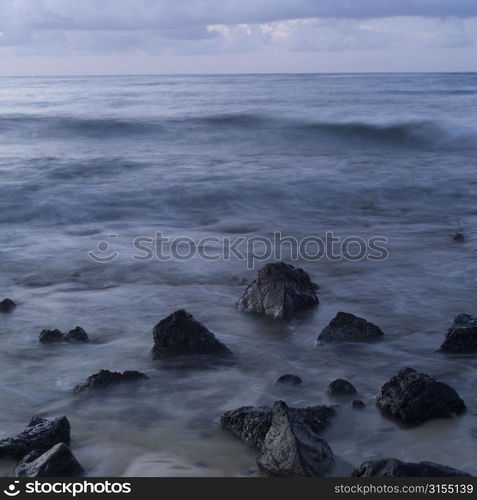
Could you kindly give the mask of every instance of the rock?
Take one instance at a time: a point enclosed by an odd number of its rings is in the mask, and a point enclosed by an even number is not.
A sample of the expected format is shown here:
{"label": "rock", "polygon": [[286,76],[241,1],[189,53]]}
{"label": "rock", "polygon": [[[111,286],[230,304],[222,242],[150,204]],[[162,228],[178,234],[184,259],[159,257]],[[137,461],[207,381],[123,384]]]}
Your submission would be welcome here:
{"label": "rock", "polygon": [[87,378],[85,382],[76,386],[72,392],[77,393],[90,389],[101,389],[120,383],[134,382],[140,380],[144,380],[149,378],[145,374],[137,371],[126,371],[122,373],[118,372],[112,372],[108,370],[102,370]]}
{"label": "rock", "polygon": [[63,334],[60,330],[56,329],[52,330],[47,330],[45,329],[41,331],[39,338],[40,343],[48,343],[63,342],[65,339]]}
{"label": "rock", "polygon": [[281,376],[277,379],[276,384],[291,385],[298,385],[302,383],[302,379],[299,376],[291,374],[286,374]]}
{"label": "rock", "polygon": [[215,355],[226,356],[232,354],[230,350],[222,343],[203,325],[194,319],[192,315],[183,310],[178,310],[159,322],[153,330],[154,345],[152,351],[153,359],[162,359],[187,355]]}
{"label": "rock", "polygon": [[363,409],[367,406],[366,405],[363,401],[359,400],[354,400],[352,403],[352,407],[355,409]]}
{"label": "rock", "polygon": [[465,411],[466,407],[464,402],[459,396],[456,391],[449,386],[411,368],[404,368],[399,373],[384,384],[376,401],[378,406],[384,413],[396,418],[409,425],[417,425],[434,418],[454,416]]}
{"label": "rock", "polygon": [[441,352],[457,354],[473,354],[477,353],[477,320],[471,316],[466,314],[461,314],[456,317],[452,326],[447,332],[445,339],[439,350]]}
{"label": "rock", "polygon": [[379,338],[383,335],[383,331],[376,325],[362,318],[357,317],[352,314],[339,311],[335,318],[330,322],[328,326],[323,329],[318,338],[318,341],[351,341],[373,339]]}
{"label": "rock", "polygon": [[[265,406],[257,407],[248,406],[225,412],[220,419],[221,426],[229,430],[246,443],[257,450],[261,450],[267,433],[270,428],[272,421],[272,408]],[[299,419],[304,420],[309,427],[316,433],[322,432],[336,412],[333,408],[325,406],[313,406],[302,408],[289,408],[289,411]]]}
{"label": "rock", "polygon": [[317,433],[308,425],[305,419],[291,409],[282,401],[278,401],[273,405],[271,426],[266,435],[262,448],[262,454],[256,462],[264,474],[268,476],[279,477],[307,476],[316,477],[322,477],[331,470],[335,463],[333,454],[326,441],[318,437]]}
{"label": "rock", "polygon": [[3,313],[9,313],[13,311],[16,307],[16,303],[12,300],[8,298],[4,298],[0,303],[0,312]]}
{"label": "rock", "polygon": [[72,342],[88,342],[89,338],[87,332],[82,328],[78,326],[77,327],[69,331],[65,336],[65,340]]}
{"label": "rock", "polygon": [[431,462],[408,463],[392,458],[365,462],[353,470],[352,477],[452,477],[471,476],[462,471],[446,466]]}
{"label": "rock", "polygon": [[327,389],[327,393],[332,396],[347,396],[356,394],[357,392],[356,388],[352,384],[346,380],[342,379],[336,379],[330,383]]}
{"label": "rock", "polygon": [[451,237],[452,240],[458,242],[463,242],[465,239],[464,235],[462,233],[458,232],[455,232]]}
{"label": "rock", "polygon": [[284,263],[269,263],[259,270],[257,278],[248,286],[240,299],[235,305],[238,310],[263,314],[278,318],[287,319],[293,317],[296,312],[316,306],[319,302],[316,292],[318,286],[311,282],[309,275],[303,270]]}
{"label": "rock", "polygon": [[18,465],[15,470],[16,477],[74,477],[84,474],[84,469],[78,462],[70,450],[68,446],[63,443],[58,443],[49,450],[42,454],[35,451],[28,454]]}
{"label": "rock", "polygon": [[49,420],[41,417],[33,416],[26,429],[16,436],[11,438],[0,440],[0,457],[6,456],[20,459],[32,451],[45,452],[58,443],[64,443],[69,444],[70,440],[70,425],[68,420],[65,416]]}

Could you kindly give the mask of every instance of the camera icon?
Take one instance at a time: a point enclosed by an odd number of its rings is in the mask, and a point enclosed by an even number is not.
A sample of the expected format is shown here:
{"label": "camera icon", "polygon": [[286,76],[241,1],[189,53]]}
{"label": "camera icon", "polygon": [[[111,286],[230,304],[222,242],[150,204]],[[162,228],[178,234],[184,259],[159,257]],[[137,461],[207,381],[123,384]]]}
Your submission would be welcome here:
{"label": "camera icon", "polygon": [[[109,263],[115,260],[119,256],[119,252],[111,250],[111,246],[109,241],[103,240],[98,242],[96,246],[96,250],[94,251],[91,250],[87,252],[88,257],[95,262],[100,263]],[[108,234],[107,239],[113,239],[119,236],[116,234]]]}
{"label": "camera icon", "polygon": [[4,491],[4,494],[10,497],[14,497],[21,493],[17,485],[21,482],[19,481],[15,481],[9,485]]}

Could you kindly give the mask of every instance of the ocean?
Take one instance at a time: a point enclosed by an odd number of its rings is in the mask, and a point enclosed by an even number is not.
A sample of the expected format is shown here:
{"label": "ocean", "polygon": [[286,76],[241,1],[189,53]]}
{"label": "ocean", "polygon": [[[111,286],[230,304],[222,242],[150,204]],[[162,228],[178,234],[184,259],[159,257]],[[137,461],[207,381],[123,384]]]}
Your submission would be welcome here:
{"label": "ocean", "polygon": [[[459,74],[345,74],[0,78],[0,296],[12,298],[19,305],[13,313],[1,315],[0,438],[21,432],[32,415],[67,416],[72,424],[72,450],[91,476],[257,476],[256,455],[217,423],[224,410],[282,399],[295,406],[336,403],[325,394],[328,383],[337,377],[351,380],[368,406],[359,412],[342,402],[336,419],[323,435],[342,464],[336,474],[346,474],[366,459],[393,457],[409,461],[432,460],[476,474],[477,416],[477,357],[447,356],[436,352],[457,313],[476,314],[477,73]],[[159,234],[168,239],[212,240],[202,243],[221,256],[224,240],[262,241],[278,233],[300,241],[332,235],[366,241],[377,236],[386,242],[386,258],[311,259],[284,249],[283,260],[306,270],[319,287],[320,306],[289,322],[239,312],[232,307],[269,256],[260,259],[260,248],[245,247],[243,258],[206,259],[197,254],[168,259],[137,249],[138,237],[151,249]],[[383,383],[407,365],[454,386],[469,407],[464,417],[433,421],[415,428],[402,428],[380,414],[373,402]],[[238,362],[210,369],[181,371],[151,359],[152,329],[160,319],[183,307],[233,350]],[[314,345],[318,334],[339,311],[354,313],[380,326],[386,334],[380,342]],[[149,381],[85,397],[71,394],[73,387],[100,369],[145,371]],[[55,328],[65,331],[80,325],[90,334],[90,344],[40,345],[37,339],[42,328]],[[273,384],[284,372],[300,375],[303,385],[285,390]],[[3,459],[0,473],[11,474],[15,464]],[[456,231],[465,235],[462,243],[450,238]]]}

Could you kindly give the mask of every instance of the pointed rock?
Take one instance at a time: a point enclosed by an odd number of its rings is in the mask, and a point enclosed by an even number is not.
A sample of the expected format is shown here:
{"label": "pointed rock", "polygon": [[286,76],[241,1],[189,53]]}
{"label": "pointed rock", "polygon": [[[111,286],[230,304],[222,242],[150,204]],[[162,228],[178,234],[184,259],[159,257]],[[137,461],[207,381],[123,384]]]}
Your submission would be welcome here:
{"label": "pointed rock", "polygon": [[477,353],[477,319],[467,314],[460,314],[455,319],[451,327],[447,332],[445,339],[439,350],[441,352],[456,354],[473,354]]}
{"label": "pointed rock", "polygon": [[318,341],[330,342],[339,341],[350,341],[374,339],[381,337],[383,335],[383,331],[376,325],[352,314],[343,312],[338,312],[337,316],[330,322],[328,326],[323,329],[318,338]]}

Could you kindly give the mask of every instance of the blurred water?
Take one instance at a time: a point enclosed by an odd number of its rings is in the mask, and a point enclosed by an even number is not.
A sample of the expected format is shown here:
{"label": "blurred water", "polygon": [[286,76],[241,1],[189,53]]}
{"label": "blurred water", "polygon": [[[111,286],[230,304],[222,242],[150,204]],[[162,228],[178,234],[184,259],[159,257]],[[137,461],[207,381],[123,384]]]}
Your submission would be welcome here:
{"label": "blurred water", "polygon": [[[218,418],[225,409],[282,398],[295,405],[330,403],[325,388],[334,377],[350,378],[368,405],[361,413],[344,406],[326,436],[335,454],[353,466],[369,458],[391,456],[411,460],[434,460],[477,474],[475,451],[477,361],[475,357],[448,357],[435,353],[456,313],[476,314],[476,232],[477,74],[408,75],[306,75],[159,77],[0,78],[0,296],[13,298],[20,306],[10,315],[1,315],[0,435],[5,437],[22,430],[32,414],[67,415],[71,421],[74,452],[92,475],[245,475],[255,468],[255,453],[218,427]],[[266,236],[276,231],[299,238],[331,231],[340,236],[387,236],[390,258],[384,262],[299,262],[320,285],[320,308],[288,324],[239,313],[231,307],[255,273],[240,261],[133,262],[131,239],[159,231],[172,236]],[[380,416],[371,402],[385,380],[403,366],[411,366],[448,382],[458,390],[470,409],[463,418],[432,422],[414,429],[402,429]],[[154,323],[181,306],[193,313],[237,353],[238,363],[232,367],[182,373],[149,360]],[[379,343],[312,347],[319,332],[339,309],[361,315],[381,326],[387,336]],[[147,383],[85,398],[71,395],[73,386],[101,368],[144,370],[150,378]],[[70,329],[78,324],[89,331],[91,345],[41,346],[37,341],[42,328]],[[118,236],[111,244],[121,255],[106,266],[92,262],[86,254],[110,233]],[[304,378],[303,386],[283,393],[272,387],[276,377],[289,371]],[[454,231],[464,231],[467,240],[461,245],[449,239]],[[11,473],[14,464],[4,460],[1,471]]]}

